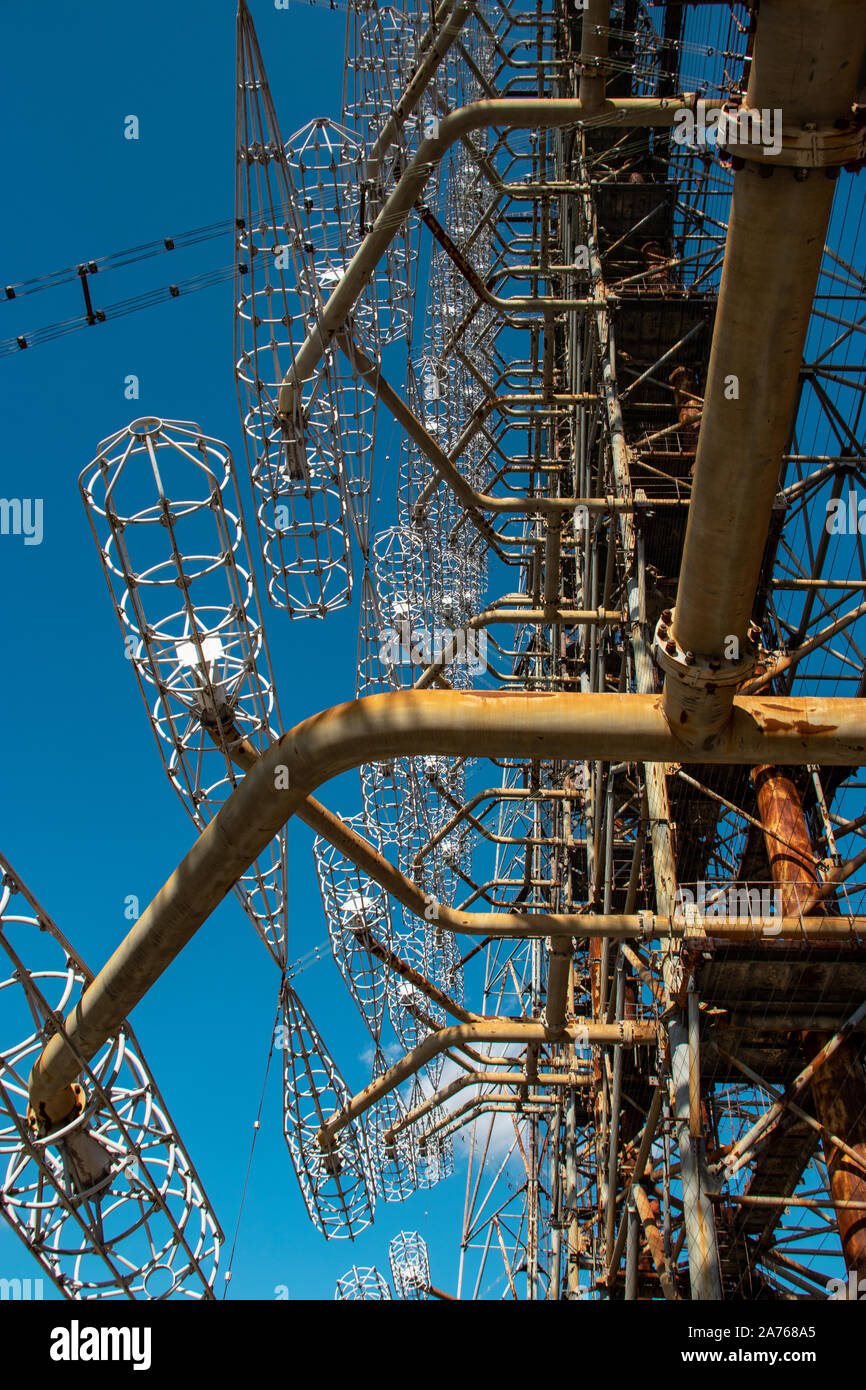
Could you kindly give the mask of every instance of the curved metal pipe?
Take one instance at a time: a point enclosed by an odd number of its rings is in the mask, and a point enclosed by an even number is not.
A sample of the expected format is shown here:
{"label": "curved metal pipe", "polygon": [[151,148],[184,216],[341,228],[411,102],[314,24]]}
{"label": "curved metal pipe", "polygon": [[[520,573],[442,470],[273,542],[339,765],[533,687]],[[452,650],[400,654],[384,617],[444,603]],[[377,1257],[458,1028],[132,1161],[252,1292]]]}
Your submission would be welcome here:
{"label": "curved metal pipe", "polygon": [[524,1022],[505,1019],[490,1019],[479,1023],[455,1025],[434,1033],[369,1084],[323,1124],[316,1136],[319,1146],[326,1151],[333,1146],[334,1137],[354,1119],[445,1050],[474,1042],[552,1043],[559,1042],[598,1045],[653,1046],[659,1039],[658,1025],[627,1020],[617,1024],[603,1024],[581,1019],[561,1029],[550,1028],[540,1022]]}
{"label": "curved metal pipe", "polygon": [[[682,760],[683,752],[668,724],[659,696],[604,694],[492,694],[484,692],[412,691],[373,696],[340,705],[311,717],[281,736],[249,771],[90,985],[66,1023],[71,1049],[59,1033],[49,1042],[31,1072],[31,1097],[35,1110],[79,1075],[78,1054],[89,1059],[110,1036],[275,835],[320,783],[364,763],[392,757],[430,754],[522,758],[570,758],[661,762]],[[866,701],[811,699],[793,700],[750,697],[735,700],[731,722],[710,748],[695,754],[703,762],[756,765],[765,762],[857,765],[866,760]]]}
{"label": "curved metal pipe", "polygon": [[366,180],[374,186],[378,181],[381,164],[398,137],[407,119],[417,107],[437,69],[458,37],[463,26],[476,7],[476,0],[464,0],[455,6],[455,0],[444,0],[435,13],[435,22],[427,29],[419,42],[417,52],[418,64],[405,90],[391,112],[368,156],[365,172]]}

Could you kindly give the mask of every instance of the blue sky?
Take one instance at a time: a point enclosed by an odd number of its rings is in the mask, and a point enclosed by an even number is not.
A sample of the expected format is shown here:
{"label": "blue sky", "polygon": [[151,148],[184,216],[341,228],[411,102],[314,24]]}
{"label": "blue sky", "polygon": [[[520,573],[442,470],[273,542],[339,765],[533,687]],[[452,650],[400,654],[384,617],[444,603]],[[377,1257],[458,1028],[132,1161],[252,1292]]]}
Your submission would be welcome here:
{"label": "blue sky", "polygon": [[[3,495],[44,499],[44,539],[38,547],[7,536],[0,545],[0,585],[5,596],[4,759],[0,843],[16,870],[94,970],[100,967],[130,926],[123,913],[128,894],[147,903],[192,843],[195,829],[166,779],[122,643],[78,492],[77,477],[102,439],[140,414],[191,420],[230,445],[243,473],[241,436],[232,371],[232,285],[227,283],[3,359]],[[95,0],[86,8],[60,0],[48,7],[8,6],[3,21],[6,214],[2,234],[3,285],[234,216],[234,0],[152,0],[145,6]],[[139,1042],[231,1243],[276,1006],[278,974],[239,908],[230,900],[214,915],[131,1017]],[[433,1282],[453,1289],[464,1184],[460,1176],[403,1204],[379,1205],[375,1224],[355,1242],[325,1242],[308,1222],[281,1133],[278,1059],[275,1055],[233,1272],[232,1297],[268,1299],[284,1284],[292,1297],[332,1297],[336,1278],[353,1263],[387,1269],[387,1242],[398,1229],[420,1229],[429,1241]],[[296,3],[283,12],[260,0],[252,8],[285,138],[315,115],[340,116],[345,15]],[[265,614],[285,726],[354,692],[357,613],[356,606],[321,623],[295,623],[272,609]],[[370,1079],[360,1059],[367,1037],[329,955],[294,981],[352,1089]],[[97,307],[231,262],[234,253],[228,237],[93,279]],[[307,828],[290,828],[292,894],[290,960],[326,938]],[[79,286],[75,285],[3,304],[6,338],[82,312]],[[0,1269],[8,1278],[39,1273],[22,1245],[0,1229]],[[327,804],[344,813],[360,809],[357,779],[330,787]],[[139,402],[123,398],[128,374],[140,378]],[[124,140],[124,118],[139,117],[140,139]]]}

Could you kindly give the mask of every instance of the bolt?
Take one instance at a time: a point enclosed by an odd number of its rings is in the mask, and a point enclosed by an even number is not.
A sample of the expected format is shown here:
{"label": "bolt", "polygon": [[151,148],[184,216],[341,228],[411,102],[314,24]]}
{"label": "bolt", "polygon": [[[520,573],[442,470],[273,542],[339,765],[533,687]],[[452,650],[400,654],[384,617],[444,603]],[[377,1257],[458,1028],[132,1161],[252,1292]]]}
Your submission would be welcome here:
{"label": "bolt", "polygon": [[672,619],[672,611],[670,608],[666,608],[661,615],[662,622],[666,624],[670,623]]}
{"label": "bolt", "polygon": [[695,653],[691,651],[687,651],[685,655],[685,660],[687,665],[694,665],[696,661]]}
{"label": "bolt", "polygon": [[664,644],[665,650],[669,655],[675,655],[677,650],[676,643],[673,641],[668,641]]}

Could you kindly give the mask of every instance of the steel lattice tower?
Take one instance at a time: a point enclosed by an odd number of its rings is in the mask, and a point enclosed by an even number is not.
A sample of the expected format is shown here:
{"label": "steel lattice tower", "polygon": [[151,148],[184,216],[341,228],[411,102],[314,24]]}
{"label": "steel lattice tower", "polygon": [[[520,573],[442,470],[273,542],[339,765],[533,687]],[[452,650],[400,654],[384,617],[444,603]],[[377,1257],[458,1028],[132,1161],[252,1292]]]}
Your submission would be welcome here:
{"label": "steel lattice tower", "polygon": [[[5,1215],[68,1296],[121,1287],[146,1298],[155,1267],[190,1296],[212,1296],[220,1231],[181,1145],[187,1217],[177,1218],[127,1111],[149,1096],[156,1152],[172,1126],[123,1020],[226,893],[233,891],[277,968],[285,1140],[311,1222],[326,1238],[355,1237],[387,1203],[450,1180],[466,1187],[454,1269],[432,1271],[424,1238],[404,1230],[387,1250],[391,1277],[355,1264],[337,1283],[337,1299],[407,1299],[456,1298],[769,1300],[825,1296],[831,1279],[866,1275],[866,960],[860,767],[866,742],[866,568],[857,488],[864,486],[862,165],[866,122],[852,55],[866,44],[861,0],[762,0],[759,14],[743,3],[540,0],[524,9],[488,0],[442,0],[437,7],[350,0],[341,121],[316,117],[286,140],[278,125],[278,85],[242,0],[237,23],[235,361],[245,468],[197,423],[142,419],[102,440],[80,483],[103,568],[168,777],[201,836],[95,981],[6,864],[0,947],[39,1027],[0,1052]],[[374,1057],[370,1082],[354,1095],[292,983],[286,939],[289,818],[308,826],[330,947]],[[357,680],[342,704],[283,731],[268,644],[302,642],[304,626],[353,605],[358,618]],[[162,1256],[129,1276],[91,1207],[105,1189],[164,1221]],[[356,814],[338,817],[316,798],[330,777],[358,769]],[[42,921],[67,962],[49,969],[19,934]],[[106,1266],[102,1282],[68,1281],[80,1247]],[[45,1245],[36,1173],[57,1192]],[[139,1087],[115,1096],[121,1059]]]}

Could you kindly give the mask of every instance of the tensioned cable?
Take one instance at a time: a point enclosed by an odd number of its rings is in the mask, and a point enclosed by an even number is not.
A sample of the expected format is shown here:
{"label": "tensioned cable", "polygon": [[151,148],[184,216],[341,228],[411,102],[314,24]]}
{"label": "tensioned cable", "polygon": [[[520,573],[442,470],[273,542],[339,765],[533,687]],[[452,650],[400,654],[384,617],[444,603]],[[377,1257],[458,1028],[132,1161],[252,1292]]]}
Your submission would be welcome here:
{"label": "tensioned cable", "polygon": [[22,281],[5,286],[5,295],[7,300],[19,298],[80,279],[83,274],[90,275],[109,269],[121,268],[170,251],[202,243],[232,232],[235,221],[229,219],[179,233],[173,237],[167,237],[93,259],[86,258],[77,264]]}
{"label": "tensioned cable", "polygon": [[260,1122],[274,1048],[274,1041],[282,1007],[284,988],[288,981],[305,970],[320,959],[329,942],[327,938],[286,967],[282,974],[277,1008],[271,1033],[271,1040],[261,1095],[254,1125],[249,1157],[244,1181],[228,1267],[224,1277],[225,1281],[223,1300],[227,1295],[228,1289],[250,1177],[255,1148],[260,1128]]}
{"label": "tensioned cable", "polygon": [[271,1037],[263,1084],[253,1129],[253,1134],[247,1167],[242,1190],[237,1220],[228,1265],[224,1277],[223,1301],[226,1299],[231,1278],[233,1261],[235,1256],[239,1233],[251,1172],[255,1149],[260,1129],[260,1123],[274,1047],[274,1041],[282,1007],[284,989],[288,976],[284,971],[281,980],[277,1008],[271,1032]]}
{"label": "tensioned cable", "polygon": [[108,305],[102,309],[54,323],[28,333],[0,340],[0,358],[56,339],[86,327],[125,316],[170,300],[229,282],[235,274],[235,264],[227,265]]}

